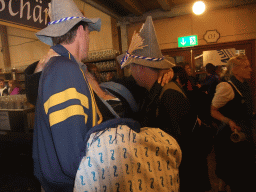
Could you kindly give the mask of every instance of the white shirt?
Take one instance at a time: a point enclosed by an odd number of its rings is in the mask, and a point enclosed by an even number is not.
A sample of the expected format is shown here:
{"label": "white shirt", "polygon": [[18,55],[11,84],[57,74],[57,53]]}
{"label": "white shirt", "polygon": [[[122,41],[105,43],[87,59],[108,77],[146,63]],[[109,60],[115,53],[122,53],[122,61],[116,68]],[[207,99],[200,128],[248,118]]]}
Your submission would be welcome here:
{"label": "white shirt", "polygon": [[234,99],[235,94],[231,85],[227,82],[222,82],[217,85],[216,90],[214,97],[212,101],[212,106],[213,106],[219,109],[220,108],[224,106],[230,101],[233,99]]}
{"label": "white shirt", "polygon": [[4,96],[2,95],[4,90],[8,88],[5,87],[4,88],[0,88],[0,96]]}

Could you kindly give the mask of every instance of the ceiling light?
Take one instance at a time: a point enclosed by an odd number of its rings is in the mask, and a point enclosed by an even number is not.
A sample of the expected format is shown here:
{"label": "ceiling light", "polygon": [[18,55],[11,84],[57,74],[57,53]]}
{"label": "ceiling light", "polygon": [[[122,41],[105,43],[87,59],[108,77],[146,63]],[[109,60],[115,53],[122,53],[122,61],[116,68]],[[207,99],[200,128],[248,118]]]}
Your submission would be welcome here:
{"label": "ceiling light", "polygon": [[197,15],[198,15],[202,14],[205,10],[205,6],[204,2],[200,1],[198,1],[194,3],[193,8],[192,8],[194,13]]}

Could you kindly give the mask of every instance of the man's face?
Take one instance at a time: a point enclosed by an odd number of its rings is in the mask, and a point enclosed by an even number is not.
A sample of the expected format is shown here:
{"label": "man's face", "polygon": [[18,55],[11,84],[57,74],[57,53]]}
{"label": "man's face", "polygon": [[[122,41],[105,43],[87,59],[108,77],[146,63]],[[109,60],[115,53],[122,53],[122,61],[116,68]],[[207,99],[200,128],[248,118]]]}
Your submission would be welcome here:
{"label": "man's face", "polygon": [[140,82],[140,78],[138,65],[134,64],[130,64],[130,66],[131,74],[137,83],[138,85],[142,86]]}
{"label": "man's face", "polygon": [[88,54],[89,48],[89,36],[90,32],[88,28],[88,26],[83,31],[84,35],[82,35],[80,42],[80,48],[81,60],[86,59]]}
{"label": "man's face", "polygon": [[233,73],[236,75],[240,78],[243,79],[249,79],[251,78],[251,74],[252,70],[249,62],[246,58],[246,60],[241,60],[240,65],[239,65],[235,67],[234,66]]}
{"label": "man's face", "polygon": [[190,66],[186,65],[185,68],[186,73],[190,76],[192,75],[191,69]]}
{"label": "man's face", "polygon": [[147,81],[147,77],[146,73],[140,65],[135,64],[131,64],[130,66],[131,74],[135,80],[138,85],[142,87],[145,87],[145,85]]}
{"label": "man's face", "polygon": [[8,85],[10,87],[12,87],[12,84],[9,80]]}

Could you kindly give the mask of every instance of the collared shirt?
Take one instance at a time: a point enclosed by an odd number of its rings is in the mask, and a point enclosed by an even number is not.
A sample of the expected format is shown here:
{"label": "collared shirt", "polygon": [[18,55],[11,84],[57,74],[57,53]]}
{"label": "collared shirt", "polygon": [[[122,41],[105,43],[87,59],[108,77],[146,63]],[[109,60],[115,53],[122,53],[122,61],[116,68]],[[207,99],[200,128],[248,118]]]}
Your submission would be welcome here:
{"label": "collared shirt", "polygon": [[235,95],[233,89],[229,83],[227,82],[222,82],[216,86],[216,92],[212,101],[212,106],[217,107],[215,108],[220,108],[226,105],[229,101],[233,100]]}
{"label": "collared shirt", "polygon": [[5,88],[0,88],[0,96],[4,96],[3,95],[4,90],[7,90],[7,87],[3,87]]}

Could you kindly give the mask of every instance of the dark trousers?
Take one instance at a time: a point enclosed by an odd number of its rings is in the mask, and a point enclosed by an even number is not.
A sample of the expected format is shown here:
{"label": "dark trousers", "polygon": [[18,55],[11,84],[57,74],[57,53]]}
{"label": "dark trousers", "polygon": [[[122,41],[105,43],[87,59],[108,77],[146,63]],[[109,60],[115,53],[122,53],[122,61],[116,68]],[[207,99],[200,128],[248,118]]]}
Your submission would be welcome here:
{"label": "dark trousers", "polygon": [[256,191],[255,183],[256,179],[255,174],[256,176],[255,161],[255,149],[253,141],[249,134],[247,132],[247,140],[235,143],[230,140],[231,131],[229,127],[224,127],[218,134],[215,141],[216,166],[216,175],[223,180],[227,184],[231,187],[232,192],[251,191]]}
{"label": "dark trousers", "polygon": [[203,192],[207,191],[211,189],[211,186],[208,174],[208,172],[207,157],[211,150],[211,143],[206,144],[205,137],[201,137],[202,135],[198,133],[199,134],[192,134],[191,137],[187,138],[181,145],[182,153],[182,159],[179,171],[180,175],[180,191],[183,192],[194,191],[199,192]]}

